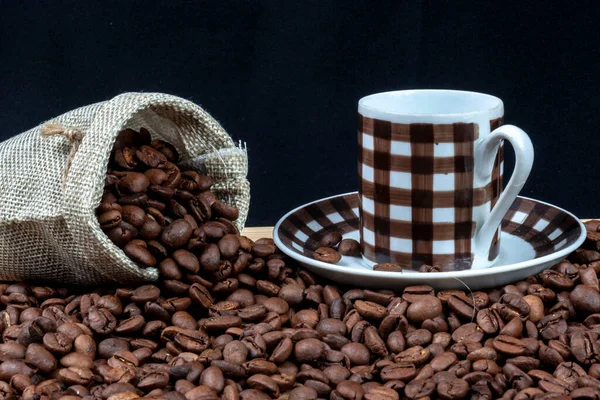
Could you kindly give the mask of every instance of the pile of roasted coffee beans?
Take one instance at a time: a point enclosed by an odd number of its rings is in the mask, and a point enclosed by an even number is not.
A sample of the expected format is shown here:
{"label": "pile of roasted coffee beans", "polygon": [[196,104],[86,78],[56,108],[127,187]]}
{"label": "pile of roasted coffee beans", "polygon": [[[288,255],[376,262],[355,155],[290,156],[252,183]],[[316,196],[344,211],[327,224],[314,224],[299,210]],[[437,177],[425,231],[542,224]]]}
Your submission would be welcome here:
{"label": "pile of roasted coffee beans", "polygon": [[155,285],[90,289],[37,286],[20,283],[0,285],[2,343],[0,347],[0,397],[31,399],[129,399],[141,397],[171,399],[363,399],[370,400],[411,399],[549,399],[554,398],[597,399],[600,394],[599,336],[600,332],[600,294],[599,290],[600,252],[582,248],[555,267],[525,281],[487,291],[435,291],[426,285],[410,287],[400,291],[345,288],[322,280],[298,268],[266,238],[255,242],[235,235],[240,244],[236,254],[226,261],[236,266],[228,277],[221,279],[201,260],[196,274],[178,264]]}
{"label": "pile of roasted coffee beans", "polygon": [[[565,261],[525,281],[485,291],[455,290],[435,292],[429,285],[415,286],[396,291],[344,287],[321,279],[301,269],[279,251],[270,239],[252,240],[238,235],[230,221],[236,215],[209,194],[208,178],[179,171],[173,164],[177,159],[175,150],[166,143],[135,139],[148,134],[141,132],[123,146],[123,136],[117,143],[104,201],[98,215],[109,236],[142,266],[159,265],[161,281],[135,287],[66,288],[20,283],[0,284],[0,399],[96,399],[121,400],[137,398],[180,400],[237,399],[337,400],[462,399],[600,399],[600,296],[598,274],[600,270],[600,249],[594,235],[600,223],[588,223],[591,239]],[[114,226],[104,213],[119,211]],[[193,198],[198,199],[198,217],[192,209]],[[127,212],[129,205],[143,210]],[[130,173],[144,174],[149,182]]]}

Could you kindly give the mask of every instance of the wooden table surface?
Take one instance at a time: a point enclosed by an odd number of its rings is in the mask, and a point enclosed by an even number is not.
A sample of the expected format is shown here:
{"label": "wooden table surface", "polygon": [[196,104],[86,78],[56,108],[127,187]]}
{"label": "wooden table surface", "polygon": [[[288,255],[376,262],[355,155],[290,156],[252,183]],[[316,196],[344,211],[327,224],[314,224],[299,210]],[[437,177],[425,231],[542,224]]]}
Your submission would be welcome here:
{"label": "wooden table surface", "polygon": [[242,235],[246,236],[252,240],[256,240],[262,238],[272,238],[273,226],[268,226],[264,227],[247,227],[243,229]]}

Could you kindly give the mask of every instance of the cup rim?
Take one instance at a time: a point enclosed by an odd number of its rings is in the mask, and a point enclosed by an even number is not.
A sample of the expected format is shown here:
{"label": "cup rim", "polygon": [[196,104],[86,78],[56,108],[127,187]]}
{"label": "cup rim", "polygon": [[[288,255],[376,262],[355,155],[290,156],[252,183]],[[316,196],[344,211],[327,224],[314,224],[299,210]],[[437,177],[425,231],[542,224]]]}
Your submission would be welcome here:
{"label": "cup rim", "polygon": [[[374,114],[382,114],[396,117],[397,118],[437,118],[460,117],[469,117],[492,114],[502,116],[504,109],[503,101],[498,97],[488,94],[478,92],[450,89],[409,89],[405,90],[395,90],[371,94],[363,97],[358,102],[358,112],[364,115],[363,110],[368,111]],[[492,106],[465,112],[429,113],[410,113],[400,112],[380,107],[371,106],[367,104],[370,100],[385,96],[395,95],[410,96],[416,94],[425,94],[427,93],[433,94],[448,93],[452,93],[458,95],[466,95],[480,98],[496,103]]]}

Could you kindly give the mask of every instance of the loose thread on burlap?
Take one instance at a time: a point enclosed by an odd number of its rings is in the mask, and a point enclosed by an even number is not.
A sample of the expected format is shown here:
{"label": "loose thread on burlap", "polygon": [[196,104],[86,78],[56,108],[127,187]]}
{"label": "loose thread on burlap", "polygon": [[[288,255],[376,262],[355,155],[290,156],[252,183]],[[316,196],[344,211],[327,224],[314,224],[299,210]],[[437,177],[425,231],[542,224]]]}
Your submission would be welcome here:
{"label": "loose thread on burlap", "polygon": [[64,190],[66,184],[68,173],[83,137],[83,133],[77,129],[63,127],[61,124],[49,123],[43,125],[40,131],[42,136],[54,136],[59,135],[65,137],[71,144],[71,149],[62,173],[62,189]]}

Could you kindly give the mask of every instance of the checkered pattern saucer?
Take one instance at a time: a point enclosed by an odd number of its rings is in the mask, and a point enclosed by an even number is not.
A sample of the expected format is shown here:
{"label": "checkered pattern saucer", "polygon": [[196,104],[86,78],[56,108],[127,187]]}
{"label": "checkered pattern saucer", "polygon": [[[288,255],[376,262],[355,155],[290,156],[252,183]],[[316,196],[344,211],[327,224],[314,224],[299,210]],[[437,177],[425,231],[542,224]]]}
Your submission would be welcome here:
{"label": "checkered pattern saucer", "polygon": [[[312,258],[312,251],[317,247],[320,240],[327,232],[336,231],[347,237],[351,236],[357,238],[359,226],[359,199],[357,193],[350,193],[316,201],[296,209],[281,220],[274,233],[280,244],[288,250],[294,253]],[[513,204],[502,222],[502,232],[522,239],[530,246],[532,255],[537,259],[570,247],[580,240],[583,232],[580,221],[570,214],[557,207],[528,198],[518,197]]]}

